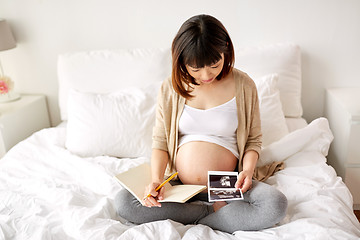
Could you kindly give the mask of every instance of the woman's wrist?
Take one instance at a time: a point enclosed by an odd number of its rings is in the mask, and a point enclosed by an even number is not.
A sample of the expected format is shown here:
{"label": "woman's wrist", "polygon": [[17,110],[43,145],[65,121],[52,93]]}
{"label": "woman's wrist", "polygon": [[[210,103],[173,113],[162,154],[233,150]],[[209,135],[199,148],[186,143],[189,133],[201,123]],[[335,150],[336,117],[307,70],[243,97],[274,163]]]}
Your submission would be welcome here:
{"label": "woman's wrist", "polygon": [[157,149],[153,149],[152,153],[151,162],[152,182],[155,183],[162,183],[164,179],[164,176],[166,168],[168,161],[168,153],[165,151]]}
{"label": "woman's wrist", "polygon": [[251,178],[254,173],[254,170],[248,170],[244,169],[240,172],[244,172],[242,173],[246,175],[251,175]]}
{"label": "woman's wrist", "polygon": [[252,174],[253,174],[255,169],[258,158],[259,157],[257,152],[253,150],[248,150],[250,151],[245,152],[243,159],[243,171],[246,171]]}

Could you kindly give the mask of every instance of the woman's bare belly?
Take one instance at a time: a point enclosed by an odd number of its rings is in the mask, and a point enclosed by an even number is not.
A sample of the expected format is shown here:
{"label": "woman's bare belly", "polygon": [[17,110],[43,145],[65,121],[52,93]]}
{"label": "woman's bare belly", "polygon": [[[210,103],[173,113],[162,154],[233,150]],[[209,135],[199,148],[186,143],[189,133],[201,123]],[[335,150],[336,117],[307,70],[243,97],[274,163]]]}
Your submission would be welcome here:
{"label": "woman's bare belly", "polygon": [[176,158],[176,168],[178,172],[178,176],[183,184],[190,184],[207,185],[208,171],[233,171],[236,167],[238,161],[236,157],[228,150],[216,144],[207,142],[195,141],[193,142],[189,142],[181,146],[178,150]]}

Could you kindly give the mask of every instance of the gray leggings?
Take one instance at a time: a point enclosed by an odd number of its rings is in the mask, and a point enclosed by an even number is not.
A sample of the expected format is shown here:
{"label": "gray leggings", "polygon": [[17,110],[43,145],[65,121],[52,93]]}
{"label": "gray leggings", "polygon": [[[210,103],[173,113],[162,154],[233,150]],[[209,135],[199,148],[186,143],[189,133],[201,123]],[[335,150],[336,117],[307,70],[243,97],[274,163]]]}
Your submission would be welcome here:
{"label": "gray leggings", "polygon": [[117,195],[115,201],[116,208],[120,216],[133,223],[140,224],[160,220],[170,219],[185,224],[203,224],[208,226],[215,230],[219,230],[230,233],[240,230],[248,231],[259,230],[271,227],[280,222],[285,216],[287,205],[287,200],[285,196],[275,188],[267,184],[261,182],[253,181],[253,187],[244,194],[244,200],[236,201],[229,201],[227,205],[215,212],[212,206],[207,204],[190,202],[184,203],[177,203],[163,202],[161,207],[155,207],[149,208],[144,206],[125,189],[120,191]]}

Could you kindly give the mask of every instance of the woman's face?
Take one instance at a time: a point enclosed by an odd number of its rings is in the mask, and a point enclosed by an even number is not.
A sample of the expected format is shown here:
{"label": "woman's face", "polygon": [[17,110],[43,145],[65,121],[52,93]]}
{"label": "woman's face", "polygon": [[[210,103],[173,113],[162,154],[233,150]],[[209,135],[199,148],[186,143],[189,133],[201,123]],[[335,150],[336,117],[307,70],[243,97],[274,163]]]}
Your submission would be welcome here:
{"label": "woman's face", "polygon": [[221,54],[221,59],[217,62],[212,65],[203,67],[204,68],[197,68],[186,65],[186,68],[188,72],[195,80],[198,84],[208,84],[212,83],[221,72],[223,68],[224,62],[224,54]]}

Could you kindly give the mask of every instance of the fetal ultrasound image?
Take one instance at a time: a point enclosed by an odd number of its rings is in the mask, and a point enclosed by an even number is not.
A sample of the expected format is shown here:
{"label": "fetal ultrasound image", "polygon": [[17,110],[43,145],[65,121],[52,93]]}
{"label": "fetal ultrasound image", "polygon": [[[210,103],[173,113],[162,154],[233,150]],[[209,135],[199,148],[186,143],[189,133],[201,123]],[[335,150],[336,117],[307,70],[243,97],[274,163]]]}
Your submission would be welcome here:
{"label": "fetal ultrasound image", "polygon": [[243,196],[241,190],[235,188],[235,184],[237,180],[237,173],[235,172],[230,172],[224,173],[213,171],[209,173],[209,185],[208,194],[209,200],[210,202],[215,201],[224,201],[239,200],[243,199]]}
{"label": "fetal ultrasound image", "polygon": [[221,175],[209,175],[210,184],[210,188],[234,188],[237,180],[237,176]]}

